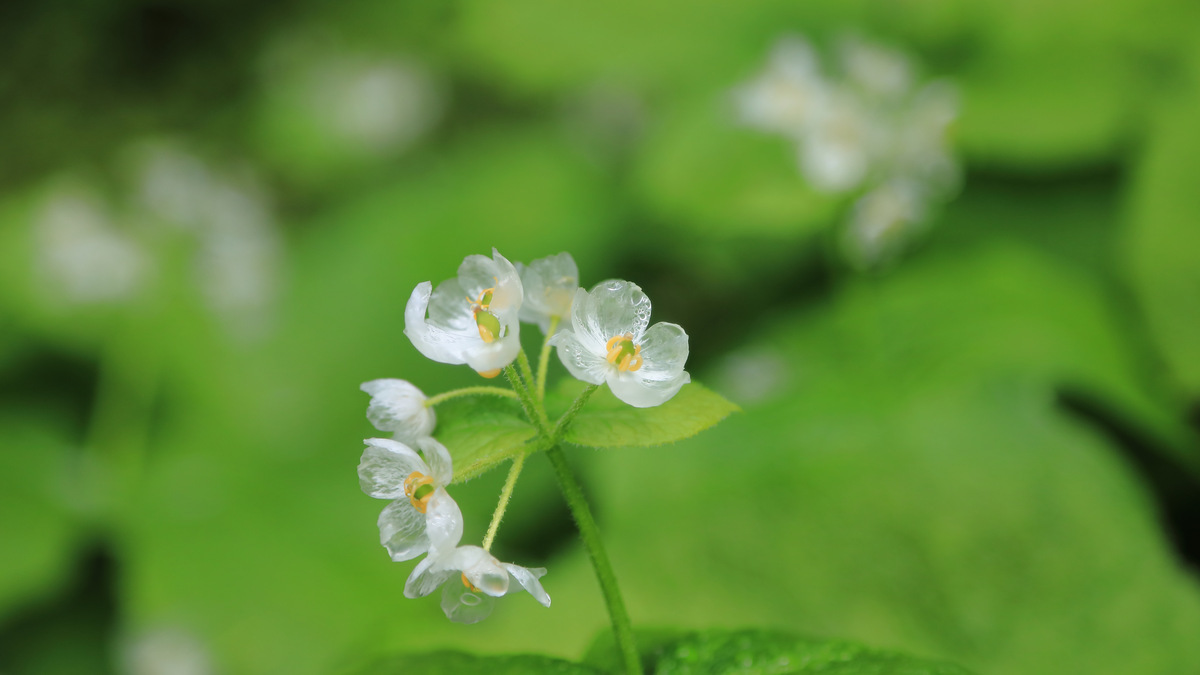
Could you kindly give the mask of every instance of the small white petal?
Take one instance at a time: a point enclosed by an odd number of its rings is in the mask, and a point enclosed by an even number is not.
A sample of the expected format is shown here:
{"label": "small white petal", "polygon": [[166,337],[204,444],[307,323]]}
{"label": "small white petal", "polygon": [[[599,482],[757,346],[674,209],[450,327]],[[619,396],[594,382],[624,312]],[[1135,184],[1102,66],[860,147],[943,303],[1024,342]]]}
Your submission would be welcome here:
{"label": "small white petal", "polygon": [[378,519],[381,543],[388,551],[393,561],[400,562],[413,559],[427,552],[430,547],[430,540],[426,533],[426,517],[417,510],[406,497],[401,497],[384,508]]}
{"label": "small white petal", "polygon": [[423,597],[431,593],[456,574],[454,570],[446,566],[446,560],[432,554],[418,564],[407,579],[404,591],[405,596],[409,598],[416,598]]}
{"label": "small white petal", "polygon": [[438,362],[452,364],[466,363],[465,353],[468,341],[463,334],[451,332],[444,328],[427,323],[425,316],[429,309],[432,284],[427,281],[419,284],[414,290],[406,306],[404,332],[410,339],[415,347],[426,357]]}
{"label": "small white petal", "polygon": [[363,441],[368,445],[363,453],[358,469],[361,489],[367,494],[373,497],[383,499],[395,499],[404,495],[404,480],[415,471],[428,475],[431,471],[417,453],[404,444],[388,439],[371,438]]}
{"label": "small white petal", "polygon": [[495,598],[486,594],[472,591],[462,584],[452,580],[444,585],[441,600],[441,606],[447,618],[457,623],[472,624],[483,620],[489,616],[494,609]]}
{"label": "small white petal", "polygon": [[584,298],[577,294],[573,311],[573,327],[581,343],[591,351],[603,354],[608,340],[615,336],[631,334],[635,342],[639,341],[648,324],[651,311],[651,304],[649,299],[635,283],[621,280],[608,280],[597,284]]}
{"label": "small white petal", "polygon": [[575,262],[568,252],[562,253],[533,261],[528,267],[522,266],[518,268],[524,291],[524,298],[520,313],[520,321],[538,324],[543,333],[547,333],[552,317],[565,318],[569,316],[576,290],[578,289],[578,270]]}
{"label": "small white petal", "polygon": [[430,298],[428,310],[429,316],[427,323],[461,337],[471,337],[477,335],[477,330],[470,301],[476,299],[478,295],[469,295],[464,289],[458,279],[449,279],[439,284],[433,291]]}
{"label": "small white petal", "polygon": [[590,351],[581,344],[573,330],[566,329],[558,332],[551,338],[551,344],[557,346],[557,353],[564,366],[572,376],[582,381],[594,384],[603,384],[609,365],[606,361],[603,354]]}
{"label": "small white petal", "polygon": [[440,555],[450,553],[458,544],[461,539],[463,531],[463,517],[460,509],[456,503],[443,488],[437,487],[427,503],[426,511],[423,523],[430,549]]}
{"label": "small white petal", "polygon": [[420,451],[430,471],[430,475],[437,486],[446,486],[450,484],[453,477],[453,468],[451,456],[445,446],[432,437],[424,437],[415,443],[415,449]]}
{"label": "small white petal", "polygon": [[394,433],[397,440],[410,444],[433,433],[436,423],[436,417],[433,409],[425,405],[426,397],[419,389],[407,381],[398,379],[377,379],[362,384],[360,388],[372,397],[367,410],[367,417],[377,429]]}
{"label": "small white petal", "polygon": [[642,408],[653,407],[664,403],[674,396],[682,387],[690,381],[690,375],[686,372],[682,372],[674,378],[667,380],[650,380],[639,377],[637,373],[618,373],[614,370],[607,380],[609,386],[615,397],[624,402],[635,407]]}
{"label": "small white petal", "polygon": [[450,567],[460,570],[472,584],[486,594],[498,597],[504,595],[509,589],[509,577],[507,572],[495,558],[482,548],[475,546],[463,546],[456,549],[448,564]]}
{"label": "small white petal", "polygon": [[[551,601],[550,596],[546,593],[539,580],[548,571],[544,568],[527,568],[505,562],[503,566],[517,583],[528,592],[541,604],[546,607],[550,607]],[[510,586],[509,593],[515,592],[515,588]]]}
{"label": "small white petal", "polygon": [[465,352],[465,361],[470,367],[478,372],[484,372],[503,368],[514,361],[521,348],[519,336],[519,325],[514,312],[511,322],[501,321],[502,329],[502,337],[490,343],[485,343],[480,339],[476,339],[477,343],[474,348]]}

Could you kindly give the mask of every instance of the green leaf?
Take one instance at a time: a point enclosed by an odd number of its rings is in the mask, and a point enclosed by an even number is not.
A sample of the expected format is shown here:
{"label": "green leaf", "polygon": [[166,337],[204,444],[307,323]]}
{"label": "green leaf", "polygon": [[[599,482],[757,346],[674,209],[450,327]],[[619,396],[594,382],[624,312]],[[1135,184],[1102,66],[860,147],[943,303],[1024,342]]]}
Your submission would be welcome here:
{"label": "green leaf", "polygon": [[537,432],[523,417],[519,404],[513,400],[487,396],[471,396],[451,400],[437,406],[438,423],[435,435],[449,450],[454,462],[454,483],[459,483],[475,477],[525,451],[528,442],[536,437]]}
{"label": "green leaf", "polygon": [[[758,630],[714,630],[680,635],[672,630],[638,634],[645,671],[657,675],[754,675],[814,673],[850,675],[967,675],[968,671],[949,663],[922,660],[902,654],[869,648],[852,642],[797,637],[786,633]],[[610,632],[601,635],[588,651],[585,661],[610,671],[617,671],[621,662]]]}
{"label": "green leaf", "polygon": [[536,655],[484,656],[452,651],[441,651],[424,654],[395,656],[372,664],[366,668],[351,670],[347,675],[367,674],[376,675],[408,675],[414,673],[425,675],[523,675],[530,673],[549,675],[598,675],[602,672],[591,667],[559,659]]}
{"label": "green leaf", "polygon": [[[593,395],[566,431],[564,440],[569,443],[597,448],[638,446],[642,447],[666,444],[689,438],[715,425],[731,413],[740,410],[736,405],[696,382],[684,386],[677,395],[662,405],[650,408],[636,408],[616,399],[607,387],[603,387]],[[557,405],[563,408],[583,389],[583,382],[569,380],[560,385],[553,400],[549,402],[552,409]]]}

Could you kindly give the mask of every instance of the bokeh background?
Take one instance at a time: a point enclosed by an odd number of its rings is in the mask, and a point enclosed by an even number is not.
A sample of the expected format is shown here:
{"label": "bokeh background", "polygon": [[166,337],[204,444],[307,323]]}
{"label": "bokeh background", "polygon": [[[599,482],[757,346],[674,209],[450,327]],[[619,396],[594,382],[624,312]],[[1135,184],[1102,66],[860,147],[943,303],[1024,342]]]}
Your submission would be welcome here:
{"label": "bokeh background", "polygon": [[[654,319],[680,322],[691,335],[690,373],[744,408],[714,430],[670,447],[601,451],[573,448],[637,626],[773,627],[956,660],[984,674],[1200,672],[1200,188],[1200,18],[1194,2],[971,0],[550,3],[534,0],[201,2],[9,0],[0,12],[0,673],[326,673],[393,651],[440,648],[579,657],[608,618],[544,459],[531,460],[496,543],[501,558],[548,569],[549,611],[521,595],[504,601],[486,623],[465,627],[446,622],[435,599],[402,599],[409,564],[392,564],[377,542],[378,503],[359,492],[355,469],[368,426],[361,381],[400,376],[433,393],[479,382],[472,371],[424,361],[402,335],[404,302],[416,282],[449,278],[464,255],[498,249],[513,261],[571,251],[586,286],[614,276],[638,281],[654,301]],[[792,32],[822,48],[848,30],[907,53],[925,78],[948,78],[962,102],[951,140],[964,171],[960,189],[891,264],[862,272],[844,262],[836,241],[854,195],[822,195],[805,184],[788,143],[732,121],[728,93],[763,68],[773,43]],[[471,539],[481,537],[503,477],[501,470],[458,487]]]}

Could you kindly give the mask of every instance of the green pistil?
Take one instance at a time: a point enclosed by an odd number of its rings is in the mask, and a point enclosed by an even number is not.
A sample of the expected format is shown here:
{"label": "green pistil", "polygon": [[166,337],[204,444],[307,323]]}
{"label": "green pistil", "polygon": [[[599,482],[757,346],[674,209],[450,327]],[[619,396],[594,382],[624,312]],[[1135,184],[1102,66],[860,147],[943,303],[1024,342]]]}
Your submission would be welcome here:
{"label": "green pistil", "polygon": [[426,484],[418,487],[413,494],[413,499],[419,502],[424,499],[433,492],[435,488],[431,484]]}
{"label": "green pistil", "polygon": [[475,310],[475,318],[479,331],[481,337],[485,343],[490,343],[501,337],[501,326],[500,322],[496,316],[485,310]]}

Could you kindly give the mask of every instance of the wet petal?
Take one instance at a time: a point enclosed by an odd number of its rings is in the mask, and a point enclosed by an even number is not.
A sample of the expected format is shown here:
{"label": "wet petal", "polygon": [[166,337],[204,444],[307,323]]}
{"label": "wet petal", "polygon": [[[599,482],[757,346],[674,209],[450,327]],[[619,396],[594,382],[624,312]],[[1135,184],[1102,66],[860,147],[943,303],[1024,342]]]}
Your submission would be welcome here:
{"label": "wet petal", "polygon": [[377,429],[394,433],[398,440],[408,443],[414,443],[420,438],[430,436],[436,424],[436,417],[433,409],[425,405],[426,397],[419,389],[407,381],[398,379],[378,379],[361,384],[360,389],[372,396],[367,411],[367,417]]}
{"label": "wet petal", "polygon": [[621,280],[608,280],[597,285],[584,297],[577,295],[573,312],[573,326],[582,344],[591,351],[603,354],[605,345],[611,337],[630,333],[635,341],[639,340],[648,323],[651,311],[651,304],[649,299],[636,284]]}
{"label": "wet petal", "polygon": [[463,517],[460,509],[456,503],[443,488],[437,487],[428,501],[422,524],[425,530],[430,549],[440,554],[449,554],[458,544],[461,539],[463,530]]}
{"label": "wet petal", "polygon": [[430,282],[422,282],[414,290],[406,306],[404,332],[412,342],[415,348],[428,358],[441,363],[456,364],[466,363],[465,350],[471,344],[468,336],[462,333],[451,332],[444,328],[432,325],[426,322],[425,316],[429,306],[432,286]]}
{"label": "wet petal", "polygon": [[429,468],[431,476],[437,486],[446,486],[451,483],[453,476],[452,459],[446,447],[432,437],[424,437],[415,443],[415,449],[419,450]]}
{"label": "wet petal", "polygon": [[494,609],[495,598],[486,594],[472,591],[460,582],[456,583],[452,580],[444,585],[441,600],[441,606],[447,618],[457,623],[468,624],[476,623],[488,617]]}
{"label": "wet petal", "polygon": [[689,353],[689,338],[683,328],[673,323],[662,322],[654,325],[646,332],[640,344],[643,366],[635,373],[644,379],[653,380],[668,380],[676,378],[683,370]]}
{"label": "wet petal", "polygon": [[362,491],[373,497],[383,499],[395,499],[404,495],[404,480],[415,471],[428,475],[430,470],[423,460],[409,447],[399,442],[388,439],[371,438],[363,441],[368,445],[362,455],[358,470]]}
{"label": "wet petal", "polygon": [[[551,601],[550,597],[544,590],[539,580],[548,571],[544,568],[527,568],[504,562],[503,566],[517,583],[528,592],[541,604],[546,607],[550,607]],[[510,586],[509,593],[513,593],[516,589]]]}
{"label": "wet petal", "polygon": [[614,369],[607,381],[612,392],[619,400],[638,408],[654,407],[666,402],[676,394],[682,386],[690,382],[690,375],[685,371],[670,379],[664,380],[646,379],[640,375],[640,371],[633,373],[617,373]]}
{"label": "wet petal", "polygon": [[409,598],[423,597],[431,593],[448,580],[455,575],[455,571],[446,567],[444,559],[431,555],[420,562],[414,569],[406,581],[404,595]]}
{"label": "wet petal", "polygon": [[430,540],[426,533],[426,516],[415,509],[407,498],[403,497],[394,501],[384,508],[379,517],[378,522],[381,543],[388,551],[393,561],[400,562],[413,559],[427,552],[430,547]]}
{"label": "wet petal", "polygon": [[558,355],[564,366],[572,376],[582,381],[594,384],[603,384],[609,364],[605,360],[603,354],[590,351],[581,344],[575,332],[568,329],[557,332],[551,339],[551,343],[557,346]]}
{"label": "wet petal", "polygon": [[575,262],[568,252],[562,253],[533,261],[529,266],[518,269],[524,290],[524,299],[520,312],[520,321],[538,324],[543,333],[547,333],[551,317],[565,318],[569,316],[575,293],[578,288],[578,270]]}
{"label": "wet petal", "polygon": [[474,546],[464,546],[457,548],[449,564],[453,568],[460,570],[472,584],[486,594],[498,597],[504,595],[509,589],[509,577],[507,572],[494,557],[480,547]]}
{"label": "wet petal", "polygon": [[429,315],[428,323],[450,332],[468,337],[477,332],[470,302],[478,296],[468,294],[457,279],[449,279],[438,285],[431,295],[428,311]]}

